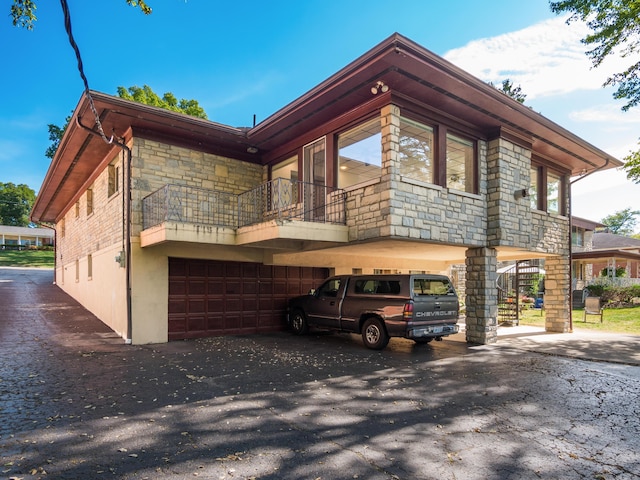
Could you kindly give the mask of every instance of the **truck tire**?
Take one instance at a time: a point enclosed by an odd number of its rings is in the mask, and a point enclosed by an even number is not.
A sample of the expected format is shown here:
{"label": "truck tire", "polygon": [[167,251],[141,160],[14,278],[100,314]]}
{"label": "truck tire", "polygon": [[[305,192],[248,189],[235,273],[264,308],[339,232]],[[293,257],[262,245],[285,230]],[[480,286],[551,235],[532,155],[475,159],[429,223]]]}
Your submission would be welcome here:
{"label": "truck tire", "polygon": [[368,318],[365,322],[362,329],[362,337],[364,345],[368,348],[376,350],[381,350],[385,348],[389,341],[389,337],[381,320],[377,318]]}
{"label": "truck tire", "polygon": [[299,335],[305,335],[308,331],[308,323],[306,317],[303,311],[298,310],[294,310],[291,315],[291,327],[294,334]]}

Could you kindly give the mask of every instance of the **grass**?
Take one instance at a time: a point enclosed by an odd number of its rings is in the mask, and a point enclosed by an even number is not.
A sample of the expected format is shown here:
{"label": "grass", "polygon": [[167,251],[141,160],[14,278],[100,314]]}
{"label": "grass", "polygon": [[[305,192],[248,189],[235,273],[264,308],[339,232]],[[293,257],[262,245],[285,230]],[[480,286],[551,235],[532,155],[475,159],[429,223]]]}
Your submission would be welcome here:
{"label": "grass", "polygon": [[[573,310],[573,324],[574,330],[586,330],[617,333],[635,335],[640,335],[640,306],[631,308],[604,308],[603,322],[601,324],[598,316],[587,315],[587,322],[584,322],[584,311],[580,309]],[[531,309],[524,311],[520,320],[520,325],[528,325],[544,327],[545,321],[545,311]]]}
{"label": "grass", "polygon": [[52,250],[48,251],[44,250],[24,250],[20,251],[16,250],[0,250],[0,266],[27,267],[50,268],[54,268],[54,258],[55,252]]}

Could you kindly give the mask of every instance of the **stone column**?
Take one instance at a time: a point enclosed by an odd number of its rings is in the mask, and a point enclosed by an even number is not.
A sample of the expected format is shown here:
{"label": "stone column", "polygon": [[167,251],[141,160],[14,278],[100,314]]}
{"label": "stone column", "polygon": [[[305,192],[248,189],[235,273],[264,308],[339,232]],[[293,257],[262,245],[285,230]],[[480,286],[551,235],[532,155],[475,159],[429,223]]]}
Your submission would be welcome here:
{"label": "stone column", "polygon": [[565,333],[570,331],[570,305],[569,298],[571,283],[568,257],[558,256],[554,256],[545,258],[545,268],[546,272],[545,281],[544,307],[546,316],[545,329],[548,332]]}
{"label": "stone column", "polygon": [[497,342],[497,288],[496,284],[497,272],[497,253],[495,249],[482,247],[467,249],[466,254],[466,339],[468,343],[483,344],[490,344]]}

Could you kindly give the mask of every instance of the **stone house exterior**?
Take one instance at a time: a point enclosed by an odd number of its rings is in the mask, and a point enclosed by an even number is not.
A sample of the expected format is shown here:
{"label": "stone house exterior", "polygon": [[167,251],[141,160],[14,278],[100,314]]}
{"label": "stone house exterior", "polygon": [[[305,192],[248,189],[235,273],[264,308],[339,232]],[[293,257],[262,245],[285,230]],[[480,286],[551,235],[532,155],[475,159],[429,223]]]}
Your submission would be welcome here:
{"label": "stone house exterior", "polygon": [[[548,332],[570,331],[570,176],[622,164],[596,147],[399,34],[394,34],[322,83],[252,128],[236,128],[92,92],[84,92],[45,178],[32,213],[32,220],[55,222],[57,235],[56,283],[130,343],[152,343],[199,336],[276,331],[283,328],[287,299],[314,287],[327,275],[357,272],[448,272],[452,265],[465,264],[466,341],[483,344],[497,341],[496,262],[544,257],[547,275],[545,303]],[[101,133],[91,106],[92,102],[100,121]]]}

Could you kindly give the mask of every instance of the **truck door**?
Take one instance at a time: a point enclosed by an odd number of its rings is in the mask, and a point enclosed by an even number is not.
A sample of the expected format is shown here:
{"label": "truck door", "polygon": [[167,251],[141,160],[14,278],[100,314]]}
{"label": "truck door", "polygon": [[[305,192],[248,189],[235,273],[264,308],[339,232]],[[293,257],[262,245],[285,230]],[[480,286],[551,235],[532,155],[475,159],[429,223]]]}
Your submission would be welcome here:
{"label": "truck door", "polygon": [[328,280],[319,287],[315,293],[315,300],[312,307],[307,313],[310,324],[331,328],[337,328],[339,325],[341,302],[344,292],[346,281],[339,277],[335,277]]}

